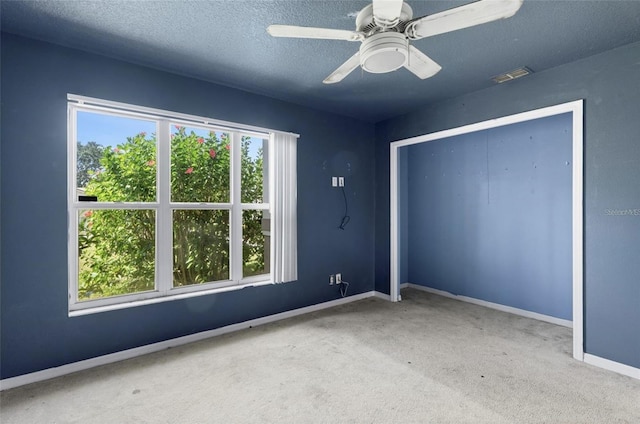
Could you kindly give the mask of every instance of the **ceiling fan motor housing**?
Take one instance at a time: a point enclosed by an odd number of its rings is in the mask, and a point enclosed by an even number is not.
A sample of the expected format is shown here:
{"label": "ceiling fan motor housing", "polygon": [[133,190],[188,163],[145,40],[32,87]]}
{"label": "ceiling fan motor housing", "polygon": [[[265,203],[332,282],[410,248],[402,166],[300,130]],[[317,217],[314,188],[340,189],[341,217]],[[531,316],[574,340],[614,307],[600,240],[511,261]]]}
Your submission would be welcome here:
{"label": "ceiling fan motor housing", "polygon": [[371,35],[382,30],[392,30],[400,33],[404,32],[406,25],[413,19],[413,12],[411,7],[407,3],[403,3],[400,15],[395,25],[387,26],[379,26],[374,18],[372,3],[364,7],[358,14],[356,18],[356,30],[364,33],[367,35]]}
{"label": "ceiling fan motor housing", "polygon": [[382,32],[373,35],[365,39],[360,46],[360,65],[366,71],[372,73],[385,73],[393,71],[405,65],[408,55],[408,41],[403,33],[391,32]]}

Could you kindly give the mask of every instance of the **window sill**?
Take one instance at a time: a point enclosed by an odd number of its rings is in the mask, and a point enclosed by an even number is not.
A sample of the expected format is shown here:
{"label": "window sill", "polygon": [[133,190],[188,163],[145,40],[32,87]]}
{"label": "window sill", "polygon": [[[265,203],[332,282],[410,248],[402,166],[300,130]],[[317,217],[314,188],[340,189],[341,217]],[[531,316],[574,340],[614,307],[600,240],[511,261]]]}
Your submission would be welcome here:
{"label": "window sill", "polygon": [[177,300],[191,298],[208,295],[238,290],[246,288],[274,284],[269,280],[262,281],[248,282],[246,284],[229,286],[218,288],[203,290],[189,292],[133,301],[81,309],[70,310],[67,316],[72,317],[83,316],[92,314],[136,307],[160,303]]}

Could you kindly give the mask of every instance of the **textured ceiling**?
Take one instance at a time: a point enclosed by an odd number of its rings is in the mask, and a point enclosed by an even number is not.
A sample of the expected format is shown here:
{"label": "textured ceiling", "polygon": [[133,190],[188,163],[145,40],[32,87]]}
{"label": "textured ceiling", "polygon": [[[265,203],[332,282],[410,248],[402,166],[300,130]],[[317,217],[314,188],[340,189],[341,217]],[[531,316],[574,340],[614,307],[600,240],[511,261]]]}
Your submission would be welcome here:
{"label": "textured ceiling", "polygon": [[[404,69],[387,74],[367,74],[358,69],[339,84],[323,85],[322,80],[358,50],[359,42],[272,38],[264,31],[270,23],[355,30],[355,14],[370,2],[364,1],[272,1],[262,0],[224,1],[1,1],[1,24],[4,31],[80,49],[325,110],[374,121],[406,113],[416,106],[493,86],[490,77],[524,65],[537,72],[640,40],[640,1],[546,1],[526,0],[515,17],[412,42],[444,68],[433,78],[422,81]],[[415,17],[436,13],[469,2],[409,0]]]}

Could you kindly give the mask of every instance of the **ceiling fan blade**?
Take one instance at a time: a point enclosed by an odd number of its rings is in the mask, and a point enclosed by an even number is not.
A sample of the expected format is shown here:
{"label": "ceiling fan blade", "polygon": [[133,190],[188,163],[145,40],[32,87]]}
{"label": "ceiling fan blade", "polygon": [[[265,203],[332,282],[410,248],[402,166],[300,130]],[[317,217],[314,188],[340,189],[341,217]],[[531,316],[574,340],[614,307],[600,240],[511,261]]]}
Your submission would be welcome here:
{"label": "ceiling fan blade", "polygon": [[364,38],[364,34],[356,31],[342,30],[322,28],[306,27],[283,25],[271,25],[267,28],[267,32],[274,37],[301,38],[321,39],[355,41],[362,41]]}
{"label": "ceiling fan blade", "polygon": [[373,13],[375,24],[384,28],[397,26],[403,5],[403,0],[373,0]]}
{"label": "ceiling fan blade", "polygon": [[416,48],[410,45],[409,48],[409,57],[406,64],[403,66],[421,79],[426,79],[431,77],[438,73],[441,69],[441,66]]}
{"label": "ceiling fan blade", "polygon": [[469,4],[417,19],[410,23],[405,30],[405,34],[411,39],[419,39],[457,30],[513,16],[520,8],[523,0],[481,0]]}
{"label": "ceiling fan blade", "polygon": [[360,65],[360,54],[361,53],[357,52],[345,62],[326,78],[323,81],[324,84],[331,84],[340,82],[356,68]]}

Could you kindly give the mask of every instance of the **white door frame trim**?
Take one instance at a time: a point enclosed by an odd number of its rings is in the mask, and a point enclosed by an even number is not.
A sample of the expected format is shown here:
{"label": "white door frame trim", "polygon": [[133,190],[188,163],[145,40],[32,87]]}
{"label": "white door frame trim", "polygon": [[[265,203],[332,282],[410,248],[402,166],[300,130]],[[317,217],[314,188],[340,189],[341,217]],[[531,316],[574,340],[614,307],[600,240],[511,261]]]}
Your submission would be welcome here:
{"label": "white door frame trim", "polygon": [[390,143],[390,287],[390,300],[396,303],[399,299],[400,274],[399,257],[399,239],[400,235],[398,218],[399,210],[399,172],[398,149],[402,147],[512,124],[572,112],[572,223],[573,327],[573,358],[584,362],[583,317],[583,178],[583,99],[570,102],[525,112],[419,136],[396,141]]}

